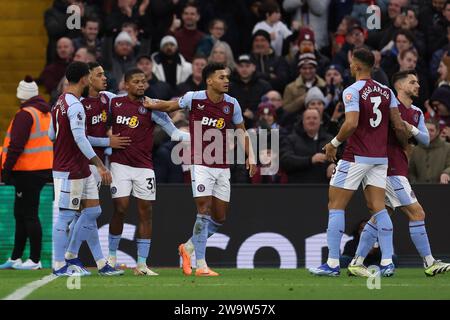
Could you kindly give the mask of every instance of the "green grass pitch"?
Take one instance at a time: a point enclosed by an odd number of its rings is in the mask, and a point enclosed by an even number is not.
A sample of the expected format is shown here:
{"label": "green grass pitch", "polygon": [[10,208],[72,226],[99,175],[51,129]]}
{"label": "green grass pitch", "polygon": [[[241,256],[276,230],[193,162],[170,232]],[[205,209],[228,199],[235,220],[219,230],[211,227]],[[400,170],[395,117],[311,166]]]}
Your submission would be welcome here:
{"label": "green grass pitch", "polygon": [[[180,269],[154,268],[161,275],[153,277],[142,277],[134,276],[131,270],[127,270],[125,275],[118,277],[100,277],[92,269],[93,275],[80,278],[80,284],[81,288],[69,290],[67,286],[67,278],[59,278],[32,292],[26,299],[134,299],[195,300],[213,300],[244,299],[256,300],[273,299],[429,299],[450,299],[450,273],[429,278],[425,276],[422,269],[398,269],[394,277],[390,278],[381,278],[380,289],[368,290],[367,285],[367,279],[346,276],[346,270],[343,270],[340,277],[334,278],[312,276],[304,269],[285,270],[260,268],[251,270],[233,269],[214,269],[221,273],[220,277],[203,278],[182,276]],[[0,270],[0,300],[18,289],[31,282],[50,274],[49,270],[30,271]]]}

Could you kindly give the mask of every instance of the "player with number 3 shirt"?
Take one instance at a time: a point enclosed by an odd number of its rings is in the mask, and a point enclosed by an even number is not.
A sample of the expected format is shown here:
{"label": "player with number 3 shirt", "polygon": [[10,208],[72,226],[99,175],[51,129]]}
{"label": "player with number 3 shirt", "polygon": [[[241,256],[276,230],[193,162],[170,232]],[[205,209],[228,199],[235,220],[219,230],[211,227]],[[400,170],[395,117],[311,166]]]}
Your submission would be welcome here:
{"label": "player with number 3 shirt", "polygon": [[[343,92],[343,97],[345,108],[345,120],[337,136],[324,147],[328,161],[336,161],[336,151],[338,146],[347,140],[343,158],[338,163],[330,182],[328,207],[329,215],[327,234],[327,240],[329,255],[326,263],[316,268],[311,268],[310,272],[315,275],[326,276],[338,276],[340,272],[339,260],[341,239],[345,228],[345,210],[355,191],[362,184],[369,211],[377,223],[379,244],[382,252],[381,271],[382,276],[392,276],[395,268],[392,262],[393,247],[392,238],[392,222],[384,206],[384,202],[388,164],[387,151],[389,126],[392,125],[402,146],[406,146],[408,138],[405,125],[402,120],[398,108],[398,102],[391,89],[371,79],[371,74],[375,59],[373,53],[365,48],[354,50],[350,66],[352,74],[357,81]],[[362,272],[368,273],[368,269],[361,269]]]}

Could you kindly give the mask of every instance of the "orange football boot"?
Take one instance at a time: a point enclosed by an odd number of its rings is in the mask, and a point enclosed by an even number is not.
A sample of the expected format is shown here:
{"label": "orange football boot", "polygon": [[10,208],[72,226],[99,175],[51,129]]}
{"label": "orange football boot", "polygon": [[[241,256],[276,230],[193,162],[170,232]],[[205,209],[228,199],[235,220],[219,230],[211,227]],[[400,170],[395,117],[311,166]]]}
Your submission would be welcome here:
{"label": "orange football boot", "polygon": [[192,274],[191,261],[190,255],[189,254],[185,248],[184,244],[180,244],[178,248],[179,254],[182,259],[182,270],[184,275],[189,276]]}
{"label": "orange football boot", "polygon": [[206,268],[198,268],[196,271],[195,276],[219,276],[219,274],[215,272],[208,267],[204,267]]}

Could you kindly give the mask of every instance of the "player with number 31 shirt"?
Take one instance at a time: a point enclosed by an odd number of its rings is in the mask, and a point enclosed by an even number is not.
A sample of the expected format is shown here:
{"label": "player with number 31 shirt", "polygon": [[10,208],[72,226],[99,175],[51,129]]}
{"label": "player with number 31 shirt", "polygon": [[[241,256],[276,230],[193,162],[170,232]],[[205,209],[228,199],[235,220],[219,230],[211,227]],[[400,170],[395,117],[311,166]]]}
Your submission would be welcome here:
{"label": "player with number 31 shirt", "polygon": [[[340,272],[339,260],[341,239],[345,228],[345,210],[354,193],[362,182],[365,197],[369,211],[376,221],[378,226],[378,237],[382,253],[381,272],[383,276],[393,276],[394,268],[392,261],[393,248],[392,237],[392,222],[384,206],[384,202],[388,164],[387,150],[389,125],[392,125],[402,146],[406,146],[408,138],[405,125],[402,120],[398,108],[398,102],[391,89],[371,79],[371,75],[374,62],[374,54],[369,50],[363,48],[354,50],[350,67],[352,74],[357,81],[343,92],[343,97],[345,108],[345,120],[337,136],[324,147],[328,161],[336,161],[336,151],[338,146],[347,140],[347,144],[344,151],[343,157],[338,163],[330,182],[328,207],[329,211],[329,217],[327,233],[327,239],[329,254],[327,262],[317,268],[311,268],[310,272],[315,275],[328,276],[338,276]],[[365,268],[361,271],[368,273]]]}
{"label": "player with number 31 shirt", "polygon": [[148,110],[142,105],[146,80],[144,73],[139,69],[130,69],[125,74],[125,85],[128,95],[113,98],[110,103],[112,123],[112,133],[131,138],[132,143],[124,149],[114,149],[110,158],[112,178],[111,192],[114,203],[114,212],[110,223],[109,246],[109,262],[112,266],[116,266],[117,252],[123,229],[124,218],[129,206],[130,194],[136,198],[139,221],[136,240],[138,260],[135,275],[157,275],[148,268],[146,261],[150,250],[152,231],[152,208],[151,201],[156,200],[156,184],[152,158],[154,121],[160,125],[166,133],[174,139],[189,140],[189,134],[180,131],[175,127],[170,118],[166,113]]}

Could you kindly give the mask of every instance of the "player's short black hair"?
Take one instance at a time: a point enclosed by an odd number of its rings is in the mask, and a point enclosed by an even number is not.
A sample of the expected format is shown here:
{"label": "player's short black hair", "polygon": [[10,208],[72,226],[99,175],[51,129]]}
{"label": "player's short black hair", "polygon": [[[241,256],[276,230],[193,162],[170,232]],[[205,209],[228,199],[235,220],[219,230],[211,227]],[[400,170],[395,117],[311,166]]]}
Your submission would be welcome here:
{"label": "player's short black hair", "polygon": [[97,62],[89,62],[88,65],[90,71],[91,71],[96,68],[102,66]]}
{"label": "player's short black hair", "polygon": [[358,48],[353,51],[353,57],[355,58],[370,68],[374,68],[373,67],[375,63],[375,57],[371,50],[370,50],[366,48]]}
{"label": "player's short black hair", "polygon": [[130,80],[131,80],[132,76],[136,74],[144,74],[144,73],[141,69],[137,68],[131,68],[126,71],[124,75],[124,81],[127,82]]}
{"label": "player's short black hair", "polygon": [[224,64],[218,63],[211,63],[206,65],[202,72],[202,78],[204,82],[213,74],[217,71],[220,70],[224,70],[227,68]]}
{"label": "player's short black hair", "polygon": [[415,70],[403,70],[405,71],[400,71],[394,74],[391,80],[392,85],[394,85],[399,81],[406,78],[410,75],[413,75],[417,77],[419,76]]}
{"label": "player's short black hair", "polygon": [[78,62],[73,62],[70,64],[68,66],[65,73],[66,79],[67,79],[69,83],[76,84],[85,76],[90,74],[89,66],[85,63],[76,61]]}

